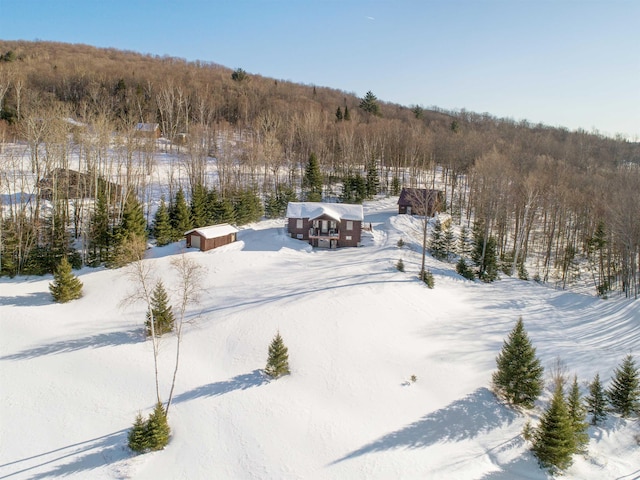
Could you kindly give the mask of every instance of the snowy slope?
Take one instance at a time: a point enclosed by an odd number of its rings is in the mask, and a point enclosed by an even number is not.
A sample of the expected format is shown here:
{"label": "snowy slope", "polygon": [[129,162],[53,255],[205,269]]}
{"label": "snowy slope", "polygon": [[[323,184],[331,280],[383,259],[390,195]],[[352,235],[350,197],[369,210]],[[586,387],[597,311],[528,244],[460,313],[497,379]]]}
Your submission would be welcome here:
{"label": "snowy slope", "polygon": [[[541,408],[525,417],[499,404],[487,388],[502,342],[520,315],[544,365],[550,369],[558,357],[585,383],[598,372],[605,383],[626,353],[640,354],[640,303],[619,299],[602,300],[507,278],[490,285],[466,281],[455,275],[453,265],[426,259],[435,276],[436,289],[428,290],[415,278],[420,265],[419,227],[411,217],[395,216],[394,198],[365,205],[365,221],[374,224],[362,247],[332,251],[311,250],[305,243],[286,237],[282,221],[265,221],[240,231],[237,243],[205,253],[189,250],[185,254],[206,269],[205,291],[200,304],[189,312],[193,322],[186,327],[176,397],[169,416],[173,437],[165,451],[134,457],[126,447],[126,435],[138,411],[148,415],[155,399],[151,345],[143,338],[144,304],[123,308],[120,302],[135,288],[123,270],[82,269],[85,297],[65,305],[52,304],[48,290],[49,278],[0,279],[0,480],[55,478],[218,479],[543,479],[549,477],[540,470],[519,433],[529,415],[535,422]],[[592,429],[589,457],[577,457],[564,479],[631,479],[640,477],[640,452],[633,436],[640,434],[637,422],[611,418],[604,428]],[[270,341],[279,329],[289,350],[292,375],[270,382],[261,375]],[[170,288],[176,286],[169,261],[181,253],[182,243],[148,251],[152,271]],[[162,392],[168,394],[175,340],[168,336],[161,345]],[[402,257],[407,273],[398,272],[393,265]],[[400,250],[395,244],[400,237],[409,244]]]}

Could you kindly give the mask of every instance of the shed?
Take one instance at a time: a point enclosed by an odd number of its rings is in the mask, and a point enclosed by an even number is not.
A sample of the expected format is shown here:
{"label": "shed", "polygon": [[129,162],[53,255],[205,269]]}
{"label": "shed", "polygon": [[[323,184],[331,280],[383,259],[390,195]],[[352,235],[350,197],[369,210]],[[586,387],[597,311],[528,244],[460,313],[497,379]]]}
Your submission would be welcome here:
{"label": "shed", "polygon": [[238,229],[230,224],[220,224],[216,225],[197,228],[185,232],[186,242],[187,248],[198,248],[202,251],[206,251],[235,242],[237,238]]}

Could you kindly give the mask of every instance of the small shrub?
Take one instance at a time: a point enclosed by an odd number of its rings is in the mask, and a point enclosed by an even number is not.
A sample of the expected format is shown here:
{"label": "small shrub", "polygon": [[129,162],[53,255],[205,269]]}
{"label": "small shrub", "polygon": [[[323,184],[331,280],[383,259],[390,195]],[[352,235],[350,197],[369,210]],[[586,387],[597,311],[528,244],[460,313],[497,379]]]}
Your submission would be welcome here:
{"label": "small shrub", "polygon": [[131,450],[137,453],[145,453],[149,451],[155,451],[163,449],[169,443],[170,433],[170,428],[168,424],[165,409],[161,402],[158,402],[147,420],[145,422],[139,412],[137,415],[134,424],[128,434],[128,445]]}
{"label": "small shrub", "polygon": [[425,270],[420,273],[420,279],[426,284],[428,288],[433,289],[435,285],[435,280],[432,273],[428,270]]}
{"label": "small shrub", "polygon": [[402,259],[399,259],[397,263],[396,262],[396,267],[398,271],[403,272],[405,271],[405,267],[404,263]]}
{"label": "small shrub", "polygon": [[397,246],[400,248],[402,248],[405,244],[404,240],[401,238],[400,238],[397,243]]}
{"label": "small shrub", "polygon": [[416,383],[417,381],[417,377],[414,373],[413,375],[411,375],[410,379],[412,383]]}
{"label": "small shrub", "polygon": [[269,376],[276,379],[282,376],[290,373],[288,359],[288,351],[279,332],[278,332],[272,341],[269,347],[268,358],[267,364],[265,368],[265,373]]}

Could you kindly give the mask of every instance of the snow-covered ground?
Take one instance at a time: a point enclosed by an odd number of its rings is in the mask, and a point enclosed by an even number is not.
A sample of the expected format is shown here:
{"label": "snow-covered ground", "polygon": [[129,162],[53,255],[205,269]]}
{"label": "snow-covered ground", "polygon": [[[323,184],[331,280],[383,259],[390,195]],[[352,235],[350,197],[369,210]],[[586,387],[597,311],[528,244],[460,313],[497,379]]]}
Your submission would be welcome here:
{"label": "snow-covered ground", "polygon": [[[395,198],[365,204],[365,221],[374,224],[361,249],[317,250],[284,235],[284,220],[260,222],[242,230],[236,243],[206,253],[190,250],[184,254],[206,269],[202,302],[190,311],[192,322],[186,327],[175,401],[168,414],[173,439],[164,451],[136,456],[127,449],[127,433],[138,410],[147,416],[155,401],[152,351],[143,334],[145,306],[121,307],[122,300],[136,288],[123,270],[83,269],[84,297],[67,304],[53,304],[47,288],[52,277],[0,279],[0,479],[86,478],[185,479],[544,479],[550,477],[539,469],[520,433],[528,417],[535,423],[548,395],[540,400],[537,410],[524,417],[499,403],[488,389],[500,346],[520,315],[544,365],[549,371],[559,357],[584,386],[598,372],[606,384],[626,353],[640,354],[640,303],[617,298],[604,300],[508,278],[489,284],[466,281],[455,274],[453,265],[426,259],[435,276],[436,288],[430,291],[416,279],[420,258],[414,218],[395,215]],[[603,428],[590,428],[589,456],[577,458],[564,478],[594,480],[640,478],[639,425],[612,416]],[[289,350],[291,375],[272,382],[263,377],[268,345],[278,330]],[[148,263],[169,289],[177,285],[170,261],[182,252],[183,243],[148,250]],[[161,342],[161,394],[168,395],[175,343],[171,335]],[[394,268],[399,257],[405,261],[405,274]],[[399,237],[408,245],[397,248]]]}

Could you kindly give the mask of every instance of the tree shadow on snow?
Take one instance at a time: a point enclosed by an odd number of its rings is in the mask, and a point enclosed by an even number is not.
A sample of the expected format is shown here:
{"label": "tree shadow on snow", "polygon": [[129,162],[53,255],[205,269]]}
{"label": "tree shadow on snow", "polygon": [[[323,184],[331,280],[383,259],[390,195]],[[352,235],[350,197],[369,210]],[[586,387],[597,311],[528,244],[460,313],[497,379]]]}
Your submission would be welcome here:
{"label": "tree shadow on snow", "polygon": [[0,297],[0,305],[11,306],[39,306],[48,305],[54,303],[51,294],[48,292],[37,292],[19,296]]}
{"label": "tree shadow on snow", "polygon": [[140,328],[130,329],[132,330],[103,333],[75,339],[64,340],[36,347],[0,357],[0,360],[15,360],[35,358],[37,357],[75,351],[87,348],[97,348],[109,346],[113,346],[143,342],[145,339]]}
{"label": "tree shadow on snow", "polygon": [[263,374],[262,370],[257,369],[247,374],[242,374],[225,381],[216,382],[201,386],[186,392],[181,393],[175,397],[174,402],[178,403],[204,397],[216,397],[237,390],[245,390],[263,385],[269,383],[269,379]]}
{"label": "tree shadow on snow", "polygon": [[[0,465],[0,480],[32,472],[30,479],[58,478],[71,474],[85,472],[90,479],[90,471],[108,464],[112,464],[129,457],[131,452],[126,448],[127,436],[127,430],[123,429],[106,435],[70,445]],[[73,458],[69,463],[61,463],[67,458]]]}
{"label": "tree shadow on snow", "polygon": [[517,414],[497,402],[494,395],[486,388],[480,388],[473,393],[460,400],[456,401],[444,408],[429,414],[417,421],[401,429],[383,436],[377,440],[362,447],[331,463],[332,465],[367,454],[377,452],[403,448],[412,449],[424,448],[442,442],[455,442],[473,438],[482,433],[488,432],[503,425],[512,423]]}

